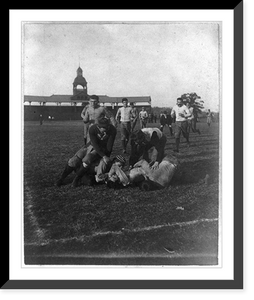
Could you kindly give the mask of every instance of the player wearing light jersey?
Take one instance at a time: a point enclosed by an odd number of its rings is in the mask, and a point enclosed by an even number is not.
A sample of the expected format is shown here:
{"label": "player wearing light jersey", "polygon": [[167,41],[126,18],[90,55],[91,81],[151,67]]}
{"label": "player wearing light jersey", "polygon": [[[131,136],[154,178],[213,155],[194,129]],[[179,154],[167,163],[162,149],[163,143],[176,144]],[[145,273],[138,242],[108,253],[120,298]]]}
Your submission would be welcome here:
{"label": "player wearing light jersey", "polygon": [[173,118],[175,117],[175,134],[176,150],[175,148],[174,152],[179,152],[180,139],[181,133],[182,133],[186,140],[189,147],[189,139],[188,126],[188,122],[187,120],[191,115],[188,108],[183,103],[183,99],[181,98],[177,98],[177,105],[174,106],[171,112],[171,117]]}
{"label": "player wearing light jersey", "polygon": [[123,151],[123,153],[126,153],[126,149],[131,131],[131,126],[132,112],[132,108],[127,106],[128,104],[128,100],[127,98],[123,98],[122,100],[123,106],[120,108],[118,110],[116,114],[115,118],[117,121],[120,117],[120,124],[121,140]]}
{"label": "player wearing light jersey", "polygon": [[145,134],[145,137],[146,141],[150,142],[155,132],[160,140],[161,139],[163,135],[163,134],[159,128],[144,128],[140,130]]}
{"label": "player wearing light jersey", "polygon": [[148,117],[148,114],[144,107],[142,107],[142,109],[139,114],[140,123],[140,127],[143,128],[147,127],[146,126],[147,121]]}

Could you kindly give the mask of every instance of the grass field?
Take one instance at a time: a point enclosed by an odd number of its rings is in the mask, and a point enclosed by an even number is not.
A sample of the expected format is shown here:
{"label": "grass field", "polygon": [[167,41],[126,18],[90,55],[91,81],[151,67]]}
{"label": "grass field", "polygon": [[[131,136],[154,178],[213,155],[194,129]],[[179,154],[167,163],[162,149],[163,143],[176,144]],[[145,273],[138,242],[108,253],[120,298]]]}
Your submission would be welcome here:
{"label": "grass field", "polygon": [[[180,163],[179,171],[173,179],[169,188],[157,191],[143,192],[137,187],[130,187],[118,190],[107,189],[106,185],[86,186],[72,188],[71,184],[74,174],[69,175],[64,186],[56,187],[55,182],[59,177],[68,159],[82,146],[83,138],[83,125],[81,121],[46,122],[41,126],[36,122],[24,122],[24,162],[23,166],[24,174],[24,238],[25,264],[50,264],[60,265],[71,264],[108,265],[218,265],[219,182],[219,123],[212,123],[210,129],[204,121],[197,124],[202,134],[190,133],[190,148],[186,147],[185,139],[181,139],[180,152],[177,156]],[[164,128],[164,132],[167,136],[166,152],[173,153],[174,143],[174,138],[170,136],[168,128]],[[121,153],[120,134],[118,129],[113,154]],[[204,179],[207,173],[210,177],[209,184],[205,184]],[[146,127],[160,127],[158,123]]]}

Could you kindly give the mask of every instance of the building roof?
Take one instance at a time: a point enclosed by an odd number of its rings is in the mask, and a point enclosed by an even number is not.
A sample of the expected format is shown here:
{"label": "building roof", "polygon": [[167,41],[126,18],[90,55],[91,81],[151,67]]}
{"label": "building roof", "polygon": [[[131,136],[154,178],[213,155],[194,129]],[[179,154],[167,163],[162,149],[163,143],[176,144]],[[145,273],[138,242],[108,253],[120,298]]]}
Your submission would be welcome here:
{"label": "building roof", "polygon": [[71,101],[70,97],[73,95],[60,95],[42,96],[36,96],[24,95],[24,101],[27,102],[27,101],[30,102],[71,102]]}
{"label": "building roof", "polygon": [[104,95],[99,95],[99,98],[100,102],[111,103],[122,103],[122,99],[125,98],[127,98],[129,102],[136,102],[134,103],[141,102],[149,102],[151,101],[151,97],[149,96],[137,96],[125,97],[127,96],[121,97],[111,97]]}
{"label": "building roof", "polygon": [[26,101],[33,102],[46,102],[48,98],[49,97],[41,96],[25,95],[24,96],[24,102],[28,102]]}
{"label": "building roof", "polygon": [[[71,100],[72,95],[54,95],[54,94],[50,96],[40,96],[24,95],[24,102],[50,102],[54,103],[59,102],[82,102],[85,100]],[[127,98],[129,102],[136,102],[134,103],[143,102],[151,102],[151,97],[149,96],[145,96],[117,97],[110,97],[106,95],[98,95],[101,103],[122,103],[122,98]]]}
{"label": "building roof", "polygon": [[75,88],[77,85],[80,85],[84,87],[87,83],[86,79],[82,76],[77,76],[74,80],[73,84]]}
{"label": "building roof", "polygon": [[48,98],[47,102],[69,102],[71,101],[71,97],[74,95],[52,95],[49,97]]}

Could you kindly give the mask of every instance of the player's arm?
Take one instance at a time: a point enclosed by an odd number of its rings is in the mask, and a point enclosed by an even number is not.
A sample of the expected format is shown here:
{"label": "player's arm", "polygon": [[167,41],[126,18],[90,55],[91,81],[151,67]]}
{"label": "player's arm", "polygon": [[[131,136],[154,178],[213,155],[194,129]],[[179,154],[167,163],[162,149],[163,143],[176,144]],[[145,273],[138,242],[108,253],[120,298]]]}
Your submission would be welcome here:
{"label": "player's arm", "polygon": [[120,107],[117,111],[115,118],[116,122],[121,115],[121,112]]}
{"label": "player's arm", "polygon": [[162,135],[162,136],[159,140],[156,146],[155,147],[158,152],[157,158],[156,161],[160,163],[162,160],[164,156],[164,152],[167,140],[166,136],[164,135]]}
{"label": "player's arm", "polygon": [[90,117],[89,116],[89,112],[88,108],[87,108],[84,115],[83,119],[84,123],[89,123]]}
{"label": "player's arm", "polygon": [[116,127],[117,127],[117,124],[116,119],[110,111],[105,107],[104,108],[104,113],[106,117],[110,119],[112,125]]}
{"label": "player's arm", "polygon": [[83,109],[81,113],[81,116],[84,121],[85,116],[88,106],[87,104]]}
{"label": "player's arm", "polygon": [[134,121],[135,117],[133,110],[132,108],[129,113],[130,119],[132,121]]}
{"label": "player's arm", "polygon": [[115,165],[112,165],[112,166],[109,172],[108,173],[108,177],[110,177],[115,174]]}
{"label": "player's arm", "polygon": [[133,117],[133,121],[136,121],[138,118],[138,112],[136,108],[134,108],[132,112]]}
{"label": "player's arm", "polygon": [[189,109],[188,110],[187,106],[184,112],[185,119],[186,118],[187,118],[191,116],[192,115]]}
{"label": "player's arm", "polygon": [[115,139],[117,132],[116,128],[112,126],[110,130],[109,137],[107,144],[107,153],[109,157],[112,151]]}
{"label": "player's arm", "polygon": [[98,143],[96,128],[93,126],[91,126],[89,130],[90,141],[94,149],[97,153],[99,155],[102,157],[107,156],[105,152],[101,150],[101,148],[99,144]]}
{"label": "player's arm", "polygon": [[171,117],[173,118],[176,114],[174,107],[171,111]]}

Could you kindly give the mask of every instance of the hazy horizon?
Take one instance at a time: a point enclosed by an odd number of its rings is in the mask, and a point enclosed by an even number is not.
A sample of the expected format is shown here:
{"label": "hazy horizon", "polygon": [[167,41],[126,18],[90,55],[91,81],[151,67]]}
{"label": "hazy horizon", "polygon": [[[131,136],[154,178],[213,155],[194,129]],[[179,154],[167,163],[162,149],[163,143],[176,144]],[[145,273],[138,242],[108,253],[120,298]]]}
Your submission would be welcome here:
{"label": "hazy horizon", "polygon": [[205,108],[219,111],[220,91],[220,23],[210,22],[125,22],[119,23],[89,22],[85,23],[79,22],[60,23],[56,22],[44,22],[38,23],[30,22],[23,24],[23,90],[25,95],[50,96],[54,94],[72,94],[72,84],[76,75],[76,71],[79,66],[83,69],[83,75],[88,83],[88,93],[115,97],[150,96],[152,100],[152,106],[165,107],[172,107],[176,102],[176,98],[185,93],[195,92],[203,99]]}

